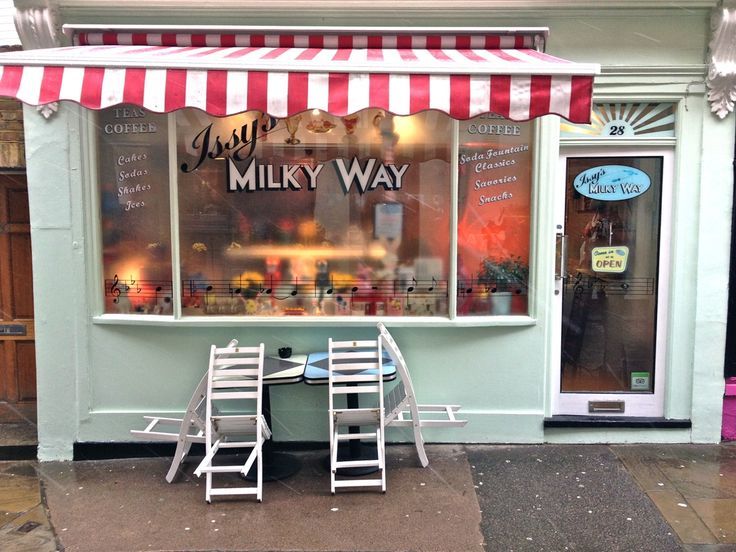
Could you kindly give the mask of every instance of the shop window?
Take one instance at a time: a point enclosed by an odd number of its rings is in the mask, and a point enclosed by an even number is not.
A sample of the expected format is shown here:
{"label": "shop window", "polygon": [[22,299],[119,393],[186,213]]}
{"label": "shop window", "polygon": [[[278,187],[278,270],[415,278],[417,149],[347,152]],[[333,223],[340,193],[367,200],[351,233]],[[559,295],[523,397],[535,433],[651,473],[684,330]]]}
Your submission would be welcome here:
{"label": "shop window", "polygon": [[[527,314],[532,152],[532,123],[517,123],[489,115],[458,122],[435,110],[401,118],[375,108],[342,117],[310,110],[281,121],[255,111],[220,119],[191,108],[167,116],[124,106],[101,110],[98,119],[98,165],[106,313],[257,317],[296,315],[447,317]],[[177,198],[177,245],[172,248],[169,185]],[[458,143],[457,202],[453,193],[453,143]],[[176,159],[169,160],[167,124],[176,141]],[[456,294],[457,310],[450,312],[451,294]],[[457,230],[451,227],[452,213],[457,210]],[[450,256],[456,238],[457,257]]]}
{"label": "shop window", "polygon": [[490,115],[460,122],[459,128],[457,265],[458,269],[458,315],[493,315],[526,314],[528,309],[530,226],[532,163],[532,124],[512,122]]}
{"label": "shop window", "polygon": [[134,106],[119,106],[102,111],[97,119],[98,167],[98,190],[100,201],[102,256],[105,292],[104,312],[109,313],[172,314],[172,279],[167,122],[166,116],[148,112]]}
{"label": "shop window", "polygon": [[378,110],[366,110],[341,119],[316,110],[277,121],[254,111],[227,118],[214,118],[192,109],[177,113],[179,214],[183,315],[220,315],[267,316],[300,315],[324,316],[339,315],[448,316],[448,287],[451,193],[450,154],[451,119],[433,111],[401,118]]}

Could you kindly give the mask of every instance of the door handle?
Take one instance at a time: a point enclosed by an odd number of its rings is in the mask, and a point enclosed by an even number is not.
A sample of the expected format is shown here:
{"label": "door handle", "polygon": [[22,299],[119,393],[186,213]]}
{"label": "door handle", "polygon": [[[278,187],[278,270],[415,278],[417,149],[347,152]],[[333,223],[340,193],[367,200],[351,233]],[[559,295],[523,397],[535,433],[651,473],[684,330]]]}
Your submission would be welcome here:
{"label": "door handle", "polygon": [[563,280],[568,277],[567,268],[567,235],[558,232],[556,235],[556,253],[555,280]]}

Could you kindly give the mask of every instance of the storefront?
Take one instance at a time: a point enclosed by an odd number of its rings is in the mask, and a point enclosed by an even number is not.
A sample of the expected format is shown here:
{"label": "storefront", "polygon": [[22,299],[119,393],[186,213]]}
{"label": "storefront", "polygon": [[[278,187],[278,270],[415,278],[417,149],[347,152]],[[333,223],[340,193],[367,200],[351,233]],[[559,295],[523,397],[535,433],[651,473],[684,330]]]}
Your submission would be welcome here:
{"label": "storefront", "polygon": [[[74,443],[129,441],[143,414],[179,414],[205,367],[208,346],[233,339],[302,351],[324,350],[327,338],[371,336],[379,319],[392,328],[408,359],[417,390],[424,401],[460,403],[469,422],[462,430],[438,430],[425,436],[436,442],[711,442],[719,439],[728,250],[734,123],[711,116],[704,81],[711,1],[684,2],[680,11],[654,1],[633,10],[619,1],[606,10],[571,9],[551,1],[534,11],[488,7],[480,18],[461,1],[452,13],[433,2],[422,15],[394,2],[390,13],[411,23],[404,29],[381,27],[387,15],[357,3],[343,14],[328,14],[324,6],[304,7],[303,18],[267,6],[249,12],[248,27],[223,26],[225,11],[207,14],[178,2],[175,27],[155,15],[167,2],[142,3],[137,14],[95,2],[60,3],[51,11],[22,7],[18,19],[25,45],[63,46],[4,55],[0,94],[25,101],[35,289],[40,458],[71,458]],[[326,441],[325,389],[288,385],[271,393],[277,441]],[[34,37],[44,19],[49,35]],[[360,16],[361,28],[348,23],[349,15]]]}

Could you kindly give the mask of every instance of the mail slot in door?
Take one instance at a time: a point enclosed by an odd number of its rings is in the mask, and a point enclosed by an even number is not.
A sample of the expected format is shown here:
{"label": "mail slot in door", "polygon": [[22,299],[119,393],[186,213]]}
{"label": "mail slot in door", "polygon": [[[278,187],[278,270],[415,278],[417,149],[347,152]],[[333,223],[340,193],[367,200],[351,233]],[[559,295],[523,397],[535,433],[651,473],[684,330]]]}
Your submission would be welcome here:
{"label": "mail slot in door", "polygon": [[23,336],[27,335],[26,326],[21,324],[0,324],[0,336]]}

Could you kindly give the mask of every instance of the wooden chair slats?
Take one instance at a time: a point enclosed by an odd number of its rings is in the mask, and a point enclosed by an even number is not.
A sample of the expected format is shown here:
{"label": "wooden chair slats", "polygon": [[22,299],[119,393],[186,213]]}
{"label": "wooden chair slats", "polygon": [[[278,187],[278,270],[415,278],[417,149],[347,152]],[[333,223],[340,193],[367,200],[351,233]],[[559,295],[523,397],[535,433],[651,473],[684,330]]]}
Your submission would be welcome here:
{"label": "wooden chair slats", "polygon": [[336,353],[340,353],[339,349],[357,349],[361,348],[368,349],[372,348],[376,346],[376,340],[372,340],[352,341],[345,340],[341,341],[337,340],[332,341]]}
{"label": "wooden chair slats", "polygon": [[[271,434],[262,414],[262,396],[264,353],[264,344],[257,347],[211,348],[207,382],[205,426],[205,457],[194,472],[198,476],[205,474],[206,480],[205,499],[211,503],[212,496],[231,495],[255,495],[258,502],[262,502],[263,466],[262,449],[264,440],[270,438]],[[251,449],[244,464],[234,465],[214,464],[219,449],[247,448]],[[221,487],[214,485],[214,475],[238,473],[245,475],[256,465],[256,486],[248,485],[242,477],[236,478],[240,485]],[[241,368],[244,366],[254,366],[254,368]],[[218,408],[222,403],[228,406]]]}
{"label": "wooden chair slats", "polygon": [[258,372],[257,366],[253,368],[241,369],[234,368],[228,369],[219,368],[214,371],[213,377],[215,380],[219,377],[241,377],[245,379],[256,379]]}
{"label": "wooden chair slats", "polygon": [[[328,345],[328,369],[331,482],[331,491],[334,495],[337,488],[378,487],[385,493],[386,479],[384,428],[383,379],[382,353],[380,340],[334,341],[330,339]],[[360,440],[375,441],[376,447],[375,457],[356,459],[340,457],[339,450],[340,443],[348,444]],[[380,478],[370,478],[342,475],[339,471],[352,468],[375,468],[380,474]],[[335,399],[340,396],[347,396],[347,407],[337,406]],[[369,401],[376,406],[367,408],[359,406],[359,400]]]}
{"label": "wooden chair slats", "polygon": [[[208,370],[203,376],[196,387],[188,403],[183,418],[175,418],[151,416],[143,416],[151,422],[143,431],[131,430],[132,434],[155,440],[173,442],[177,443],[173,458],[166,476],[167,483],[172,483],[179,471],[180,466],[187,456],[193,443],[205,443],[204,431],[205,427],[205,400],[207,392]],[[238,341],[234,339],[230,341],[226,349],[237,347]]]}
{"label": "wooden chair slats", "polygon": [[378,322],[377,326],[379,333],[379,338],[383,347],[395,365],[399,381],[385,396],[386,413],[384,423],[385,427],[411,427],[414,434],[415,446],[422,466],[426,467],[429,463],[424,446],[424,441],[421,431],[421,427],[461,427],[467,424],[467,420],[458,420],[455,415],[460,409],[460,405],[438,405],[418,404],[406,362],[397,344],[383,323]]}
{"label": "wooden chair slats", "polygon": [[374,371],[378,370],[379,366],[378,362],[354,362],[352,363],[337,363],[333,364],[334,370],[337,372],[360,371],[360,372],[365,371],[374,370]]}
{"label": "wooden chair slats", "polygon": [[[246,357],[238,358],[226,357],[224,358],[218,358],[215,362],[214,366],[221,367],[225,366],[248,365],[258,365],[258,357]],[[230,353],[221,353],[230,355],[241,354],[232,352]]]}

